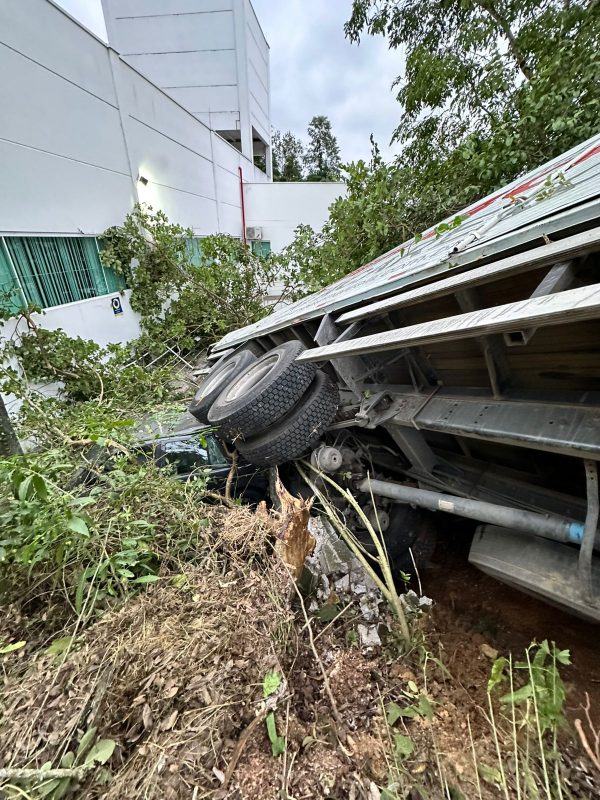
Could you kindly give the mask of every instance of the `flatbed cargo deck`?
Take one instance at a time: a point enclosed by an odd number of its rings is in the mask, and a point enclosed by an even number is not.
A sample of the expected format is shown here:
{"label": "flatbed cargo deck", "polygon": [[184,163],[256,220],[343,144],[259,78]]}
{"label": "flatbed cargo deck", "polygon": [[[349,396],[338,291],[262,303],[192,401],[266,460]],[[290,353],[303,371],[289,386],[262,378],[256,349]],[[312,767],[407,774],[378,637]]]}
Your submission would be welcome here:
{"label": "flatbed cargo deck", "polygon": [[[331,285],[244,328],[231,332],[215,345],[212,355],[224,364],[235,354],[250,348],[259,366],[247,366],[243,386],[258,409],[263,387],[291,341],[300,346],[286,372],[312,369],[336,386],[339,393],[336,416],[327,420],[311,410],[313,425],[305,443],[318,455],[327,449],[331,473],[344,474],[366,505],[372,504],[365,479],[377,477],[379,489],[373,513],[389,516],[395,505],[431,508],[429,494],[438,495],[438,511],[464,514],[464,503],[452,503],[452,497],[473,502],[471,518],[484,523],[475,536],[471,560],[505,581],[600,622],[600,577],[595,554],[598,520],[597,462],[600,452],[600,134]],[[298,456],[296,443],[287,451],[281,441],[270,455],[268,436],[259,428],[246,427],[237,438],[239,450],[268,464]],[[297,409],[314,397],[304,386],[291,410],[284,407],[269,435],[276,437],[302,422]],[[515,536],[527,536],[527,565],[515,563]],[[527,532],[526,515],[538,515],[539,526]],[[232,375],[219,400],[242,380]],[[553,533],[564,522],[569,533],[562,539]],[[387,537],[402,536],[402,530],[388,530]],[[410,487],[426,492],[411,499]],[[507,549],[502,559],[503,530]],[[222,410],[219,425],[228,419]],[[501,520],[513,519],[510,529]],[[481,503],[491,506],[483,515]]]}

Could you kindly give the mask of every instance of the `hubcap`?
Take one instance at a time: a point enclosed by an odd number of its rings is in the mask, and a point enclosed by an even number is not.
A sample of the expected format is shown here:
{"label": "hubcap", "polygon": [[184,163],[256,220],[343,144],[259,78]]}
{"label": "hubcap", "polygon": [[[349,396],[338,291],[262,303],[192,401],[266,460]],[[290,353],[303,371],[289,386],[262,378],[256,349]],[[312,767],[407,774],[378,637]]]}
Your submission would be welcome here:
{"label": "hubcap", "polygon": [[235,362],[228,363],[212,377],[208,377],[206,382],[199,391],[199,397],[197,394],[197,399],[202,399],[210,394],[220,383],[224,382],[233,370],[235,366]]}
{"label": "hubcap", "polygon": [[276,353],[271,356],[266,356],[254,365],[247,368],[229,387],[226,391],[224,398],[224,402],[232,402],[245,395],[265,378],[279,360],[280,354]]}

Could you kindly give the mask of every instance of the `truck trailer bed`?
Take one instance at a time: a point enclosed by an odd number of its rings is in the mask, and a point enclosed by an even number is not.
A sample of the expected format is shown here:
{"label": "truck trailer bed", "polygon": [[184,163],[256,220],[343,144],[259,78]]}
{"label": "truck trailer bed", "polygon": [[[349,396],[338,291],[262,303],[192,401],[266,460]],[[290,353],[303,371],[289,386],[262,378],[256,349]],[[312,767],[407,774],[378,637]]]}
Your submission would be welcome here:
{"label": "truck trailer bed", "polygon": [[[481,521],[488,523],[507,508],[537,514],[556,527],[580,532],[573,538],[553,542],[547,533],[528,540],[528,559],[537,540],[547,562],[554,565],[547,586],[538,585],[540,595],[600,622],[600,574],[596,561],[598,509],[597,462],[600,458],[600,134],[577,147],[368,264],[334,284],[224,337],[213,347],[214,356],[250,347],[260,355],[293,340],[305,346],[296,363],[317,365],[340,388],[339,412],[320,442],[368,461],[373,472],[389,482],[385,502],[403,496],[402,486],[453,496],[495,506]],[[475,537],[473,561],[497,576],[514,586],[527,587],[527,581],[514,577],[515,531],[506,531],[507,558],[501,559],[502,526],[495,525],[493,535]],[[556,564],[563,564],[570,591],[561,593]],[[438,509],[452,512],[445,498]]]}

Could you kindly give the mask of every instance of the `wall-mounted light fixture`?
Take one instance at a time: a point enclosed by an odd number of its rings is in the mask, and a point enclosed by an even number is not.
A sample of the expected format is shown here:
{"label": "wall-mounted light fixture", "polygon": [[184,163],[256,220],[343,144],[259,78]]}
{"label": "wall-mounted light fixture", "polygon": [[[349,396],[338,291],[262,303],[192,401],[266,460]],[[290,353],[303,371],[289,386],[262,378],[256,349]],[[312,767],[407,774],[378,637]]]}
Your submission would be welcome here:
{"label": "wall-mounted light fixture", "polygon": [[147,186],[149,182],[149,179],[141,174],[138,174],[137,179],[138,182],[145,186]]}

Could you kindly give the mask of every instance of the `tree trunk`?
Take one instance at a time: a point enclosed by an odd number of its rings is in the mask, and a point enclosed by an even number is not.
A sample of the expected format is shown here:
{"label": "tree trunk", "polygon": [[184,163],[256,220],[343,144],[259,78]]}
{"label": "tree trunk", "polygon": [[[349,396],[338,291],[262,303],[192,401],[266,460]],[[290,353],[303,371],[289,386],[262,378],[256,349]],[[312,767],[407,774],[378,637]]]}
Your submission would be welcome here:
{"label": "tree trunk", "polygon": [[0,396],[0,456],[5,457],[21,453],[22,449],[18,438],[15,432],[2,397]]}
{"label": "tree trunk", "polygon": [[493,19],[501,32],[507,40],[511,52],[522,74],[529,83],[532,79],[532,72],[527,64],[526,60],[517,43],[516,38],[507,20],[498,10],[494,5],[494,1],[484,0],[477,0],[479,6],[485,10]]}

